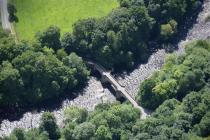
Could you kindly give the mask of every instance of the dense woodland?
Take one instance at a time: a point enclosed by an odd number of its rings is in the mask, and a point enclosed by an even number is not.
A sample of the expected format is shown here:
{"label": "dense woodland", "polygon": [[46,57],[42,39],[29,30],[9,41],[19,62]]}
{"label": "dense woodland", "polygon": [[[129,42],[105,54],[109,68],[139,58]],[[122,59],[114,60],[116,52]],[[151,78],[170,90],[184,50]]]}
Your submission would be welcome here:
{"label": "dense woodland", "polygon": [[[132,68],[136,62],[145,60],[149,54],[149,52],[157,47],[151,44],[159,44],[171,42],[179,31],[179,27],[183,24],[185,17],[189,16],[197,10],[202,4],[202,0],[119,0],[121,6],[102,19],[89,19],[78,21],[74,26],[73,33],[68,33],[61,37],[59,27],[52,26],[36,34],[36,40],[34,43],[26,42],[22,42],[17,45],[7,33],[0,31],[0,107],[9,107],[36,104],[59,96],[65,94],[71,94],[72,90],[84,84],[89,74],[87,67],[81,57],[94,60],[101,64],[107,68]],[[34,129],[27,131],[20,129],[15,129],[9,137],[0,138],[4,140],[45,140],[50,139],[55,140],[59,139],[74,140],[145,140],[149,139],[158,140],[177,140],[181,139],[186,140],[197,140],[204,139],[210,135],[210,89],[209,85],[210,71],[210,45],[209,41],[197,41],[186,46],[186,54],[180,57],[173,55],[169,56],[166,63],[161,71],[156,73],[141,85],[137,99],[142,106],[151,109],[156,109],[154,113],[148,118],[144,120],[140,120],[140,112],[132,107],[130,104],[101,104],[96,107],[95,111],[89,112],[83,109],[75,108],[66,109],[64,127],[60,128],[56,125],[55,118],[52,113],[47,112],[43,114],[39,128]]]}
{"label": "dense woodland", "polygon": [[[64,93],[71,93],[72,89],[82,85],[89,74],[89,73],[82,59],[75,54],[77,54],[86,59],[90,59],[94,60],[108,68],[117,68],[119,69],[123,67],[130,68],[138,61],[142,61],[146,59],[150,51],[154,49],[152,42],[162,42],[163,43],[170,42],[174,37],[178,31],[180,25],[183,24],[182,20],[201,6],[202,0],[166,0],[162,1],[152,0],[119,0],[120,7],[113,10],[110,14],[103,18],[99,19],[94,19],[92,18],[78,21],[74,26],[73,33],[68,33],[61,37],[60,30],[58,27],[52,26],[43,31],[38,32],[36,35],[36,39],[33,43],[29,42],[23,42],[16,45],[12,38],[10,37],[1,30],[1,45],[0,49],[1,77],[1,90],[0,106],[15,106],[34,104],[60,95]],[[10,15],[15,16],[16,10],[14,6],[9,5],[8,8],[10,12]]]}
{"label": "dense woodland", "polygon": [[86,58],[90,58],[96,61],[102,65],[107,68],[113,68],[118,69],[124,68],[128,69],[133,67],[136,62],[142,62],[147,60],[148,56],[151,51],[160,47],[162,43],[167,43],[173,40],[176,35],[179,31],[180,26],[182,26],[187,17],[192,16],[192,12],[194,14],[202,4],[202,0],[119,0],[120,4],[120,7],[114,10],[107,16],[103,18],[99,19],[88,19],[79,21],[74,25],[73,29],[73,33],[68,33],[63,36],[61,40],[61,44],[64,49],[68,52],[75,52],[82,56]]}
{"label": "dense woodland", "polygon": [[109,15],[99,19],[93,18],[80,20],[73,25],[73,32],[66,33],[60,38],[60,31],[58,27],[50,27],[44,31],[37,32],[36,39],[40,42],[42,46],[47,46],[56,50],[62,47],[68,53],[75,52],[79,55],[87,59],[90,59],[95,61],[107,68],[115,68],[116,70],[125,69],[131,69],[136,63],[145,62],[152,51],[159,48],[164,44],[173,41],[180,28],[188,17],[193,16],[198,11],[202,4],[202,0],[119,0],[120,6],[112,11]]}
{"label": "dense woodland", "polygon": [[181,100],[189,93],[193,91],[199,91],[209,84],[210,80],[210,45],[209,41],[197,41],[190,44],[185,47],[185,55],[178,57],[174,55],[170,55],[166,61],[162,70],[156,73],[150,78],[144,81],[140,88],[137,98],[140,104],[146,108],[155,109],[167,99],[175,98]]}
{"label": "dense woodland", "polygon": [[[204,70],[206,65],[210,65],[204,59],[210,60],[210,43],[206,41],[199,41],[187,46],[186,50],[187,54],[179,57],[175,56],[169,58],[164,68],[160,72],[160,73],[167,68],[167,73],[171,73],[179,75],[179,77],[186,77],[182,75],[194,74],[191,68],[182,69],[186,63],[187,64],[193,67],[194,66],[193,70],[198,71],[203,71],[204,75],[196,78],[193,76],[195,80],[190,81],[190,84],[184,84],[182,95],[182,100],[176,99],[176,96],[165,98],[161,101],[163,102],[150,117],[144,120],[140,120],[140,113],[138,109],[134,109],[130,104],[121,104],[117,103],[113,104],[101,104],[96,107],[95,111],[91,112],[87,112],[86,110],[77,108],[69,108],[65,110],[65,125],[62,129],[56,125],[55,118],[52,113],[47,112],[43,114],[41,123],[39,128],[30,130],[27,132],[21,129],[15,129],[9,137],[6,137],[2,140],[44,140],[51,139],[55,140],[59,138],[69,140],[147,140],[205,140],[210,134],[210,90],[208,78],[209,76],[209,69]],[[192,81],[194,85],[199,85],[196,90],[189,89]],[[176,95],[178,91],[173,90],[167,93],[169,94]],[[153,96],[148,93],[151,97],[151,100],[146,100],[147,102],[151,101],[150,106],[154,104],[152,101]],[[174,84],[178,87],[181,87],[183,83],[181,82]],[[176,69],[177,73],[173,71],[175,66],[180,69]],[[175,88],[167,88],[171,90]]]}
{"label": "dense woodland", "polygon": [[1,109],[4,107],[16,107],[36,104],[46,100],[54,98],[63,95],[64,93],[68,94],[72,94],[72,90],[78,86],[83,85],[89,74],[89,72],[86,66],[81,57],[78,56],[74,53],[68,54],[62,49],[55,51],[47,47],[42,47],[39,43],[31,45],[31,44],[23,42],[16,45],[13,39],[6,33],[1,30],[0,33],[0,105]]}

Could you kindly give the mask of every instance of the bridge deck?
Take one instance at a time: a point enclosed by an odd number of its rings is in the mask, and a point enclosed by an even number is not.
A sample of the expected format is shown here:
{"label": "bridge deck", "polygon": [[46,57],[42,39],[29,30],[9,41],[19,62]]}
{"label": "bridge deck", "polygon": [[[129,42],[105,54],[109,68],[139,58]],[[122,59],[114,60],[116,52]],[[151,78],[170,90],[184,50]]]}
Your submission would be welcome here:
{"label": "bridge deck", "polygon": [[128,100],[129,100],[129,101],[134,107],[135,108],[139,109],[141,113],[141,117],[142,119],[146,118],[147,114],[142,107],[141,108],[138,104],[130,95],[125,89],[125,88],[120,85],[117,81],[111,74],[111,73],[105,70],[106,69],[101,66],[93,62],[88,62],[88,64],[92,65],[101,75],[106,77],[106,78],[115,88],[115,90],[120,91],[123,96]]}

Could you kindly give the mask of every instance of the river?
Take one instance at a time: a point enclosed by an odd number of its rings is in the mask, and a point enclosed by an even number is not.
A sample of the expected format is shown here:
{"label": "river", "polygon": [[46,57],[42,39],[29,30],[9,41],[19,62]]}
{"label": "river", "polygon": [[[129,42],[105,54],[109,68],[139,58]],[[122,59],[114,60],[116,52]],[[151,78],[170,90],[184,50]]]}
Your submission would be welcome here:
{"label": "river", "polygon": [[[98,79],[94,77],[90,77],[87,86],[81,91],[79,96],[73,100],[67,99],[63,101],[60,107],[52,111],[55,115],[58,125],[62,127],[63,125],[63,110],[68,107],[73,106],[81,107],[86,109],[91,112],[97,104],[102,103],[109,102],[111,103],[116,101],[115,97],[112,94],[108,89],[103,87],[101,83]],[[151,76],[153,72],[160,70],[160,69],[164,63],[167,53],[162,49],[161,49],[151,55],[149,59],[147,64],[140,65],[135,69],[131,72],[127,73],[124,72],[123,74],[115,76],[119,83],[124,86],[126,90],[130,93],[133,98],[137,93],[139,85],[147,78]],[[199,14],[195,23],[192,27],[187,33],[186,37],[185,37],[177,43],[178,49],[174,52],[179,55],[184,53],[184,44],[192,40],[197,39],[205,39],[210,36],[210,21],[206,22],[206,17],[210,15],[210,0],[206,0],[203,5],[203,9]],[[28,112],[24,113],[22,117],[14,121],[9,121],[11,120],[6,119],[1,122],[0,129],[0,136],[9,135],[13,129],[17,127],[27,129],[33,128],[39,126],[40,119],[43,112],[48,111],[47,109],[42,109],[44,110],[38,111]]]}

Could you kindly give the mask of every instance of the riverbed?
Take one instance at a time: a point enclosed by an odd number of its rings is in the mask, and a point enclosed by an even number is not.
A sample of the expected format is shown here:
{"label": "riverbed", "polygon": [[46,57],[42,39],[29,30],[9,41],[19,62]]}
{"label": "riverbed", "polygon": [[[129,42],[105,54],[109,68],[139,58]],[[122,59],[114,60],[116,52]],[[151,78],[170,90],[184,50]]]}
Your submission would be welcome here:
{"label": "riverbed", "polygon": [[[64,100],[61,106],[53,111],[52,111],[55,115],[58,125],[62,127],[63,125],[63,121],[64,117],[63,113],[64,109],[71,106],[75,106],[87,109],[88,111],[92,111],[97,104],[102,103],[110,102],[111,103],[116,101],[116,100],[112,93],[108,89],[103,87],[101,83],[98,79],[94,77],[90,77],[87,86],[83,89],[78,97],[72,100],[68,99]],[[149,59],[147,64],[140,65],[135,69],[131,72],[127,73],[125,72],[120,75],[115,76],[119,83],[124,86],[127,92],[131,94],[132,97],[135,97],[137,94],[139,85],[146,79],[152,75],[156,71],[160,70],[164,63],[167,52],[163,49],[161,49],[151,55]],[[177,43],[178,49],[174,52],[179,55],[184,53],[184,45],[190,41],[196,39],[206,39],[210,34],[210,22],[206,21],[206,17],[210,16],[210,0],[206,0],[203,5],[203,10],[199,14],[195,24],[192,27],[187,33],[186,37]],[[0,136],[9,135],[13,129],[17,127],[27,129],[33,128],[39,126],[40,119],[43,112],[47,111],[47,108],[37,112],[36,111],[24,113],[20,119],[14,121],[4,120],[1,122],[0,129]]]}
{"label": "riverbed", "polygon": [[[167,54],[168,55],[164,49],[161,49],[156,52],[152,54],[147,63],[148,64],[139,65],[136,69],[131,72],[127,73],[125,71],[122,75],[115,76],[119,83],[124,86],[128,93],[134,97],[137,95],[139,86],[143,81],[149,77],[156,71],[160,70],[160,69],[163,65]],[[182,38],[176,45],[177,45],[176,50],[172,53],[176,53],[178,55],[180,55],[184,53],[184,45],[193,40],[204,39],[210,37],[210,21],[207,22],[206,19],[210,14],[210,0],[206,0],[203,5],[203,9],[202,10],[199,14],[196,20],[196,21],[186,34],[186,37]]]}

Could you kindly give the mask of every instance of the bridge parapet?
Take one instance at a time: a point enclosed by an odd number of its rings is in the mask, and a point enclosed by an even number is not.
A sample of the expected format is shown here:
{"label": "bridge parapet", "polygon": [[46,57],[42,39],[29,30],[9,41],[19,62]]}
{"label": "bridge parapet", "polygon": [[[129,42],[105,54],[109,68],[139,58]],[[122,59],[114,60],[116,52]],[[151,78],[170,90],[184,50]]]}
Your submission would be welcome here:
{"label": "bridge parapet", "polygon": [[111,84],[115,91],[118,97],[121,95],[122,96],[128,100],[133,106],[135,108],[139,109],[142,115],[143,116],[147,115],[144,111],[144,109],[138,105],[138,104],[132,97],[125,89],[125,88],[121,86],[118,82],[111,74],[111,73],[106,70],[106,69],[99,65],[93,62],[89,61],[88,63],[89,65],[100,73],[102,77],[101,81],[105,83],[107,82]]}

